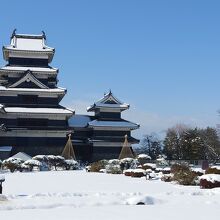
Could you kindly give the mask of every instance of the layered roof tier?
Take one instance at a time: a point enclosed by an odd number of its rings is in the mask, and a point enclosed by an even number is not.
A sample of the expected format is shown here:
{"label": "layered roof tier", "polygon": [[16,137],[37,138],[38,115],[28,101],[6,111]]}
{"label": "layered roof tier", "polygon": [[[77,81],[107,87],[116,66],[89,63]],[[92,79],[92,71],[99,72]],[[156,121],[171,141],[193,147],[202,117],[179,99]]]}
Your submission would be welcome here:
{"label": "layered roof tier", "polygon": [[52,60],[55,52],[55,49],[46,45],[46,37],[44,32],[43,31],[41,35],[32,35],[20,34],[16,34],[16,30],[14,30],[13,35],[12,33],[10,45],[6,46],[3,46],[3,56],[6,61],[9,61],[10,56],[11,57],[16,57],[41,58],[45,58],[49,60],[49,64]]}
{"label": "layered roof tier", "polygon": [[107,110],[112,111],[114,108],[114,110],[118,110],[123,111],[129,108],[130,107],[129,104],[123,103],[113,95],[111,91],[108,92],[110,93],[105,94],[104,97],[99,100],[92,105],[87,108],[88,113],[89,112],[94,111],[97,109]]}

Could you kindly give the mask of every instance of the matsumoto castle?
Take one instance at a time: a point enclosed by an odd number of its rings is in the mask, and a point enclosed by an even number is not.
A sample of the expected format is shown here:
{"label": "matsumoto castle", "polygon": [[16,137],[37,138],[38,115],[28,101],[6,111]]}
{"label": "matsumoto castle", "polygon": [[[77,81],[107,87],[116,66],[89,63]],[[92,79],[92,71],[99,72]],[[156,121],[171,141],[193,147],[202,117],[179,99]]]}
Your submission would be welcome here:
{"label": "matsumoto castle", "polygon": [[55,49],[46,45],[46,37],[44,32],[40,35],[34,35],[18,34],[14,31],[10,40],[10,45],[3,47],[3,58],[7,62],[5,66],[0,69],[0,151],[6,151],[9,156],[13,155],[18,152],[24,152],[32,156],[42,154],[49,154],[60,155],[67,141],[68,134],[71,134],[71,139],[77,159],[85,161],[92,161],[102,159],[118,158],[120,152],[124,141],[124,137],[127,133],[129,144],[137,144],[139,141],[131,136],[131,131],[139,128],[139,125],[125,120],[121,118],[121,113],[129,108],[129,105],[120,101],[113,95],[111,91],[98,101],[87,108],[87,112],[94,112],[93,116],[75,114],[75,111],[64,107],[59,104],[66,93],[66,89],[57,86],[57,81],[58,69],[50,66],[55,52]]}

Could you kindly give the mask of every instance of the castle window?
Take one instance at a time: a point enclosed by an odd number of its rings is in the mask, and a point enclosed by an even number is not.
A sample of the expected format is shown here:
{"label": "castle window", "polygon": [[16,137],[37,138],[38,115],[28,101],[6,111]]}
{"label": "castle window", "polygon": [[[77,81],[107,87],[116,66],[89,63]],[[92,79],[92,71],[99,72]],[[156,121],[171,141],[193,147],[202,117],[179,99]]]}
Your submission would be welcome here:
{"label": "castle window", "polygon": [[27,104],[37,104],[38,102],[38,96],[36,95],[19,95],[20,97],[21,102]]}

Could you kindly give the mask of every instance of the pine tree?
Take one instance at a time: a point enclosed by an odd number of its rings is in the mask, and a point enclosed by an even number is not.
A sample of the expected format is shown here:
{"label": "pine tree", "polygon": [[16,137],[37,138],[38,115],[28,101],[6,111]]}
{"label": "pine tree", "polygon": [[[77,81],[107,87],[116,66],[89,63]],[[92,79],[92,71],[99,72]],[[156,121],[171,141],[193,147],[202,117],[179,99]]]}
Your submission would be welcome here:
{"label": "pine tree", "polygon": [[160,140],[156,134],[154,133],[153,133],[149,135],[144,135],[143,139],[141,141],[140,145],[143,150],[143,153],[145,153],[150,156],[154,161],[157,157],[159,155],[162,153],[162,144]]}

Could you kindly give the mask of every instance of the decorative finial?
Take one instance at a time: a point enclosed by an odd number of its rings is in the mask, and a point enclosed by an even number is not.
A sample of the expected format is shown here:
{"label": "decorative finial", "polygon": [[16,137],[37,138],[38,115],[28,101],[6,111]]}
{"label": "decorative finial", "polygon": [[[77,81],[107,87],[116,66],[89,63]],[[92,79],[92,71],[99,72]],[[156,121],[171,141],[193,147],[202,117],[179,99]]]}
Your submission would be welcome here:
{"label": "decorative finial", "polygon": [[42,35],[45,40],[46,40],[46,35],[44,31],[42,31]]}
{"label": "decorative finial", "polygon": [[14,29],[12,33],[11,38],[12,39],[16,34],[17,29]]}
{"label": "decorative finial", "polygon": [[109,94],[112,94],[112,92],[110,88],[109,90]]}

